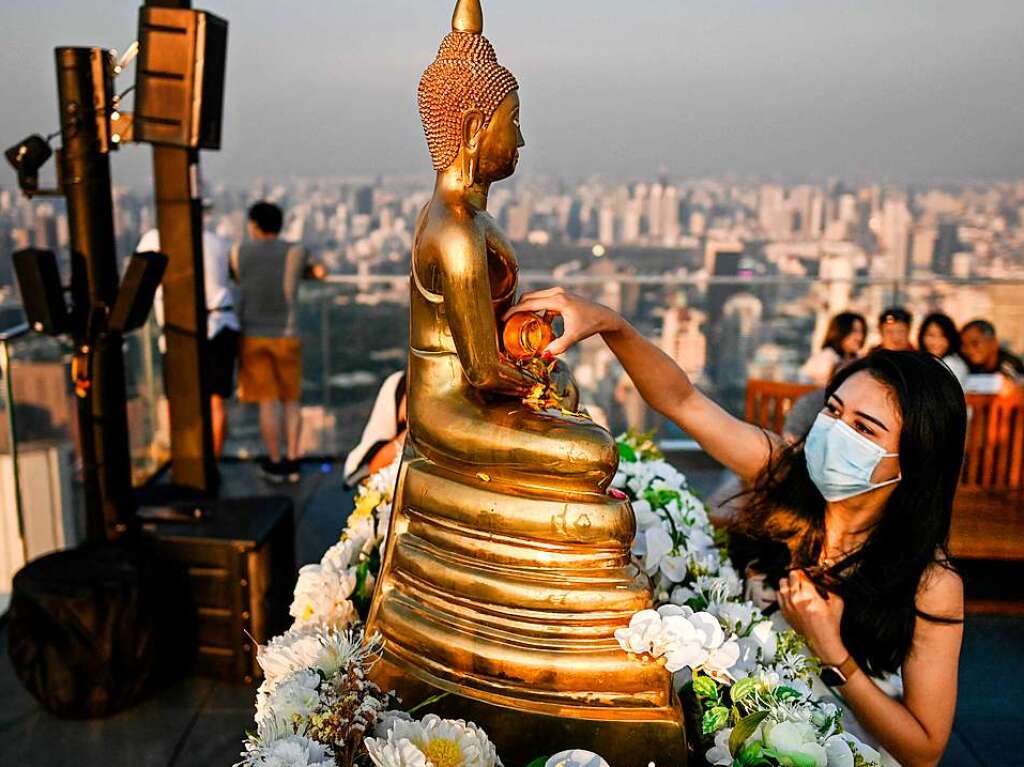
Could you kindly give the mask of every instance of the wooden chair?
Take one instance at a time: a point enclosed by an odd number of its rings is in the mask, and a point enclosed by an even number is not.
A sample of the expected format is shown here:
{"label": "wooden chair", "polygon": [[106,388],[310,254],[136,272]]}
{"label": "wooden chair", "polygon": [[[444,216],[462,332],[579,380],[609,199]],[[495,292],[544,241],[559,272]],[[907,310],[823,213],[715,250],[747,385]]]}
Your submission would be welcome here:
{"label": "wooden chair", "polygon": [[1024,560],[1024,394],[1017,392],[1009,395],[967,395],[967,401],[970,415],[964,463],[954,509],[950,544],[952,553],[962,559]]}
{"label": "wooden chair", "polygon": [[798,399],[820,387],[808,384],[750,379],[747,385],[745,405],[745,420],[775,433],[782,434],[784,421],[788,413]]}

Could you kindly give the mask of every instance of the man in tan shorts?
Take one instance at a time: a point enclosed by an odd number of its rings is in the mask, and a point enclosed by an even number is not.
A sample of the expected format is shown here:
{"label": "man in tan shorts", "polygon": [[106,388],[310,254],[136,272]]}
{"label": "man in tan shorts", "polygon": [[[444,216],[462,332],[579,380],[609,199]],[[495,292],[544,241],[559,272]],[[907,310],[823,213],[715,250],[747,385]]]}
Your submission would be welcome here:
{"label": "man in tan shorts", "polygon": [[[233,250],[231,262],[233,273],[238,284],[242,337],[239,349],[239,395],[243,402],[258,403],[260,411],[260,427],[268,458],[262,464],[264,478],[274,483],[297,482],[301,476],[298,451],[301,425],[302,345],[296,322],[296,304],[299,282],[304,277],[322,279],[325,275],[324,267],[311,263],[304,247],[282,241],[279,236],[283,223],[283,213],[279,207],[267,202],[258,202],[250,208],[248,218],[249,241]],[[283,420],[284,452],[281,448]]]}

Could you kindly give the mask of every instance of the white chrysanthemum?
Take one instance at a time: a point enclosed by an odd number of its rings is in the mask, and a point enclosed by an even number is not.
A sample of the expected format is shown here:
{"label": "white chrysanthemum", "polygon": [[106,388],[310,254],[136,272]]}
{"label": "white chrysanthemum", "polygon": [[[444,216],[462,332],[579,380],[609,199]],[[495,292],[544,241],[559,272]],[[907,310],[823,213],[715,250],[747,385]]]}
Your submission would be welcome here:
{"label": "white chrysanthemum", "polygon": [[304,734],[309,717],[319,704],[319,690],[321,679],[319,675],[304,668],[284,678],[270,692],[258,693],[256,713],[257,732],[264,743],[277,739],[282,734]]}
{"label": "white chrysanthemum", "polygon": [[347,536],[331,547],[330,547],[321,559],[320,566],[325,569],[338,573],[345,573],[360,561],[361,549],[361,536]]}
{"label": "white chrysanthemum", "polygon": [[321,565],[307,565],[300,569],[289,614],[295,619],[293,627],[301,627],[315,625],[324,625],[336,628],[345,628],[357,620],[357,613],[354,605],[350,599],[356,586],[357,578],[354,568],[339,571],[334,568]]}
{"label": "white chrysanthemum", "polygon": [[243,755],[243,759],[236,767],[243,765],[247,767],[337,767],[336,762],[324,746],[307,738],[295,734],[264,744],[250,744]]}
{"label": "white chrysanthemum", "polygon": [[429,713],[421,722],[395,720],[386,738],[367,738],[365,742],[372,761],[379,767],[494,767],[500,765],[495,748],[484,732],[473,724],[458,720],[446,720]]}
{"label": "white chrysanthemum", "polygon": [[379,650],[376,640],[364,641],[361,634],[320,627],[321,628],[293,629],[278,637],[258,649],[257,658],[265,677],[261,690],[270,693],[288,674],[305,669],[321,672],[325,676],[330,676],[354,660],[368,657]]}

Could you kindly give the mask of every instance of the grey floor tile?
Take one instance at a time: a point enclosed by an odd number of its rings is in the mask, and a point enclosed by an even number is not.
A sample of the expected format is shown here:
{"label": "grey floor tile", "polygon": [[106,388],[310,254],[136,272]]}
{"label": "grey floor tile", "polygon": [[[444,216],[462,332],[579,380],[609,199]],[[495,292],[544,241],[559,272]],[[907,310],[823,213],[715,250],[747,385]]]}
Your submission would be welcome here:
{"label": "grey floor tile", "polygon": [[939,767],[982,767],[982,763],[973,755],[955,729],[952,734],[945,753],[940,763]]}
{"label": "grey floor tile", "polygon": [[958,720],[956,727],[958,733],[968,748],[979,757],[984,767],[1024,767],[1024,718],[1019,709],[1013,712],[1014,716],[992,717],[975,717],[965,720]]}

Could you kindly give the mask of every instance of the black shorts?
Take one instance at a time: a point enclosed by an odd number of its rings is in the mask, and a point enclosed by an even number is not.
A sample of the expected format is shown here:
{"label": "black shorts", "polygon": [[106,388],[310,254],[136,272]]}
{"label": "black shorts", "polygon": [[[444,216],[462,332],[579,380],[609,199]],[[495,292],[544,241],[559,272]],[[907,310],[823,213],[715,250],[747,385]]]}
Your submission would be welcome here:
{"label": "black shorts", "polygon": [[217,395],[223,398],[231,398],[234,392],[234,384],[235,364],[237,359],[240,334],[236,331],[229,328],[222,328],[208,343],[208,367],[210,378],[210,390],[212,395]]}

